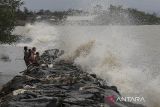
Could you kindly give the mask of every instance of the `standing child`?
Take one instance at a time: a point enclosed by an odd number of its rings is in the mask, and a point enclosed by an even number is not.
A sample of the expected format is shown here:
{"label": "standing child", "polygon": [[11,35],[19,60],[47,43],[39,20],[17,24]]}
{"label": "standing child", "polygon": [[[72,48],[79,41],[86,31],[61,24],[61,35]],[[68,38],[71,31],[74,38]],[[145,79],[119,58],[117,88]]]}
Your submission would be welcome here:
{"label": "standing child", "polygon": [[29,63],[28,56],[29,52],[28,54],[28,47],[26,45],[24,48],[24,60],[27,67]]}

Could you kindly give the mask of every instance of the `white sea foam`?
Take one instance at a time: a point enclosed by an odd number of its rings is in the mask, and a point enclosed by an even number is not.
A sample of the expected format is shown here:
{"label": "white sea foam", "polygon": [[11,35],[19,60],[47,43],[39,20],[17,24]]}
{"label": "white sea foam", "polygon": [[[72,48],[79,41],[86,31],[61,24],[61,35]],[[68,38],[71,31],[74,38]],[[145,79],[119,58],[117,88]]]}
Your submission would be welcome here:
{"label": "white sea foam", "polygon": [[[21,43],[17,46],[22,46],[26,45],[31,46],[36,46],[41,50],[51,48],[59,48],[65,50],[64,58],[67,60],[74,61],[74,63],[81,66],[84,71],[88,72],[95,73],[102,78],[104,78],[111,85],[116,85],[124,97],[125,96],[135,96],[144,97],[146,101],[145,105],[149,105],[149,107],[159,107],[160,96],[160,90],[159,92],[160,86],[160,76],[158,72],[156,76],[153,75],[156,71],[150,69],[149,66],[144,65],[147,63],[147,57],[140,54],[140,57],[146,61],[145,63],[140,63],[138,58],[139,52],[144,53],[142,48],[142,44],[134,38],[134,36],[142,33],[133,31],[138,27],[120,26],[54,26],[43,22],[43,23],[28,24],[20,30],[20,27],[17,27],[14,33],[19,34],[25,36],[29,36],[33,41],[29,43]],[[141,29],[143,30],[143,26]]]}
{"label": "white sea foam", "polygon": [[28,24],[23,27],[16,27],[16,28],[13,32],[13,34],[15,34],[23,36],[26,38],[31,38],[32,40],[32,42],[27,43],[29,42],[23,43],[23,42],[18,44],[18,46],[24,46],[26,45],[31,47],[35,46],[41,50],[52,48],[55,46],[56,40],[58,33],[55,28],[55,27],[48,24],[49,23],[42,22],[40,23]]}

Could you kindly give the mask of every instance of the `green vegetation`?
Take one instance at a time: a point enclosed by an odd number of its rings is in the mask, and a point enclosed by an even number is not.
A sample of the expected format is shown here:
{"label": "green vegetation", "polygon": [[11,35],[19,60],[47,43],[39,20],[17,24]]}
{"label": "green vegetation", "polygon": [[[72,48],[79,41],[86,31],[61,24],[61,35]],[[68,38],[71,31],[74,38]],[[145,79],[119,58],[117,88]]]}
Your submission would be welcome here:
{"label": "green vegetation", "polygon": [[42,21],[44,18],[44,20],[49,19],[54,19],[54,22],[58,22],[57,23],[65,21],[67,17],[67,12],[65,11],[55,11],[53,12],[49,10],[41,10],[35,13],[36,16],[41,16],[42,18],[41,17]]}
{"label": "green vegetation", "polygon": [[107,10],[99,10],[101,9],[99,5],[99,7],[98,16],[95,20],[95,22],[98,22],[98,24],[111,24],[128,25],[156,25],[160,24],[160,17],[157,16],[156,13],[151,14],[143,12],[144,11],[140,11],[136,9],[133,9],[129,8],[125,9],[121,6],[116,6],[110,5],[109,9]]}
{"label": "green vegetation", "polygon": [[17,40],[18,38],[15,36],[11,35],[11,31],[14,29],[16,18],[16,13],[22,3],[21,0],[0,0],[0,43],[11,43],[12,40],[13,42]]}
{"label": "green vegetation", "polygon": [[[49,10],[39,10],[38,12],[26,11],[25,10],[29,10],[28,9],[24,9],[23,13],[26,14],[29,19],[34,19],[34,21],[37,16],[41,16],[41,20],[47,20],[54,19],[55,22],[59,22],[56,24],[58,24],[65,21],[68,15],[69,16],[75,16],[83,15],[81,16],[90,15],[97,15],[97,16],[94,21],[93,24],[98,25],[96,24],[105,25],[111,24],[126,25],[155,25],[160,24],[160,17],[157,16],[156,13],[150,14],[151,13],[146,13],[142,11],[136,10],[138,9],[134,9],[128,8],[126,9],[121,6],[116,6],[110,5],[110,6],[107,10],[103,10],[103,7],[99,5],[98,5],[94,7],[93,12],[89,12],[81,10],[70,9],[66,11],[53,11],[53,12]],[[30,18],[33,17],[34,15],[34,18]]]}
{"label": "green vegetation", "polygon": [[[65,21],[67,17],[67,12],[65,11],[55,11],[53,12],[49,10],[44,10],[42,9],[38,11],[33,11],[29,10],[25,7],[23,10],[22,12],[22,10],[18,10],[17,13],[17,25],[23,25],[28,22],[32,22],[31,23],[35,21],[35,20],[38,21],[50,21],[51,18],[53,22],[59,23]],[[24,22],[26,23],[23,23]]]}
{"label": "green vegetation", "polygon": [[130,17],[134,20],[134,24],[141,25],[155,25],[160,24],[160,17],[157,16],[156,13],[151,14],[140,11],[136,10],[138,9],[133,9],[129,8],[128,9],[124,11],[128,12],[129,16]]}

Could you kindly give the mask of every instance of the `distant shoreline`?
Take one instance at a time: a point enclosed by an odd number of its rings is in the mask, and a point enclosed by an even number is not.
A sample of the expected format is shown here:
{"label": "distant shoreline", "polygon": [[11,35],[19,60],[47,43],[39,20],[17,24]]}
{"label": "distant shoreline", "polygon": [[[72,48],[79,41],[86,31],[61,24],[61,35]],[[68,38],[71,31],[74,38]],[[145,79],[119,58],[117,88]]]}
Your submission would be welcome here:
{"label": "distant shoreline", "polygon": [[23,21],[21,20],[17,22],[15,26],[24,26],[29,23],[33,24],[37,22],[44,22],[49,23],[55,25],[60,25],[65,26],[69,25],[84,26],[108,26],[106,25],[111,26],[142,26],[145,25],[143,26],[156,25],[160,25],[160,24],[101,24],[90,22],[79,22],[81,21],[77,22],[66,22],[68,21],[61,23],[57,24],[57,23],[51,21],[45,20],[30,22],[32,21]]}

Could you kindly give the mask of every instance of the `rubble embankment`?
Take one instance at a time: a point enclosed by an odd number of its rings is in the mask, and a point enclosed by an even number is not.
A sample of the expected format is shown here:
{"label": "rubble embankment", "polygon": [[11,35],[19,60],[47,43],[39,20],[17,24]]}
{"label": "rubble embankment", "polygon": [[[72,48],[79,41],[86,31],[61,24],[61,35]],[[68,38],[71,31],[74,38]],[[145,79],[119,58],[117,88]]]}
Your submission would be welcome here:
{"label": "rubble embankment", "polygon": [[24,74],[15,76],[11,81],[4,85],[0,92],[0,107],[144,107],[143,105],[135,104],[128,102],[118,102],[111,100],[113,99],[109,99],[108,100],[109,96],[114,96],[114,98],[120,97],[121,96],[119,92],[116,87],[117,86],[108,86],[106,82],[100,78],[95,75],[97,74],[90,74],[86,72],[85,72],[78,67],[72,63],[67,62],[63,60],[55,60],[57,57],[57,51],[55,54],[55,50],[48,50],[43,53],[42,58],[48,65],[49,66],[41,66],[37,67],[33,66],[28,67],[28,69],[22,72],[20,72]]}

